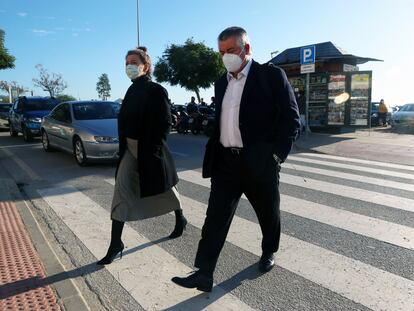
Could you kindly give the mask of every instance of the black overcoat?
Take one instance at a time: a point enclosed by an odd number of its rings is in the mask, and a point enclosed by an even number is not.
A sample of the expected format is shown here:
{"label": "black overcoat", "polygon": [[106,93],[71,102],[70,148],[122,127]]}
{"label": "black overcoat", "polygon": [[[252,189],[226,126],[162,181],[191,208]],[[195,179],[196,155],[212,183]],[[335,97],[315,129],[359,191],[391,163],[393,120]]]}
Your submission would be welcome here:
{"label": "black overcoat", "polygon": [[140,190],[141,197],[147,197],[160,194],[170,189],[178,183],[178,177],[174,161],[166,142],[171,126],[171,117],[170,108],[167,91],[160,85],[152,81],[146,76],[141,76],[133,81],[126,93],[118,117],[119,155],[118,167],[116,173],[127,148],[127,137],[133,138],[138,140],[138,169],[140,184]]}

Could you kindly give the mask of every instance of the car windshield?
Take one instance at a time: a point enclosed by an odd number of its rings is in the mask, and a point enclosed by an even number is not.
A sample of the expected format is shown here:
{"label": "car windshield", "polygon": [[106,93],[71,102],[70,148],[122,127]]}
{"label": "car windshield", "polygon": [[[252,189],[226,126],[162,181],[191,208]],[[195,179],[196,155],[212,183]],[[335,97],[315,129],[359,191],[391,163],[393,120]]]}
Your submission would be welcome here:
{"label": "car windshield", "polygon": [[79,103],[73,104],[73,108],[74,118],[77,120],[86,120],[107,119],[117,119],[117,108],[119,111],[119,104],[115,103],[107,102],[88,102],[86,103]]}
{"label": "car windshield", "polygon": [[398,111],[413,112],[414,112],[414,104],[407,104],[409,105],[405,105]]}
{"label": "car windshield", "polygon": [[4,105],[0,105],[0,112],[8,112],[10,110],[11,106],[11,104],[9,105],[5,104],[7,105],[2,104]]}
{"label": "car windshield", "polygon": [[50,99],[48,100],[28,100],[24,102],[24,107],[26,111],[35,111],[52,110],[59,102],[55,100]]}
{"label": "car windshield", "polygon": [[379,104],[377,103],[372,103],[372,112],[377,112],[379,108]]}

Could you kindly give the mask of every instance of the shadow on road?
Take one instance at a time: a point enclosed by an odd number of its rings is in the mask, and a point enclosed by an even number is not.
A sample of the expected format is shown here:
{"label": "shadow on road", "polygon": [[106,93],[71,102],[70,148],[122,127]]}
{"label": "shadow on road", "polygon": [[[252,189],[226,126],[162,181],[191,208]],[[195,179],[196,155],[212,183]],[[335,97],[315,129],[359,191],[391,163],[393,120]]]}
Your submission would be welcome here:
{"label": "shadow on road", "polygon": [[244,281],[248,280],[252,280],[256,279],[263,274],[258,271],[256,263],[241,271],[229,279],[226,280],[221,283],[216,285],[211,293],[201,293],[198,295],[188,299],[164,310],[164,311],[185,310],[197,311],[204,310],[210,305],[241,285]]}

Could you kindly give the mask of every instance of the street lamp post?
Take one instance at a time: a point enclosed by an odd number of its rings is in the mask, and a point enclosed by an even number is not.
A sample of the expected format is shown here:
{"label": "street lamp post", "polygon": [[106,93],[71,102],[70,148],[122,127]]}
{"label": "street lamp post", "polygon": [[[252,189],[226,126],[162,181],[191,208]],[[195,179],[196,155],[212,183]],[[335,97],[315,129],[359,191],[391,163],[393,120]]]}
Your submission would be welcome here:
{"label": "street lamp post", "polygon": [[140,34],[139,19],[139,0],[137,0],[137,38],[138,46],[140,46]]}

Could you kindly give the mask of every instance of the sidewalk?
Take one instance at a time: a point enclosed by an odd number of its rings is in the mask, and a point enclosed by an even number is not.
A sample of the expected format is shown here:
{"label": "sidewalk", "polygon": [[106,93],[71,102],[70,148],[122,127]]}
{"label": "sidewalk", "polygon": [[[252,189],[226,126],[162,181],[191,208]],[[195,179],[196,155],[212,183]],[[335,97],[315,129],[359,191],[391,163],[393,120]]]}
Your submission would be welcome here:
{"label": "sidewalk", "polygon": [[406,134],[400,134],[391,132],[390,128],[377,128],[370,130],[359,130],[353,133],[337,134],[332,134],[310,133],[307,138],[305,132],[294,144],[294,151],[304,151],[309,150],[315,152],[346,157],[352,157],[374,161],[393,163],[407,165],[414,165],[414,135]]}
{"label": "sidewalk", "polygon": [[21,195],[16,185],[12,179],[6,178],[0,174],[0,310],[60,310],[77,311],[89,309],[80,295],[69,279],[56,277],[66,273],[45,239],[33,215]]}

